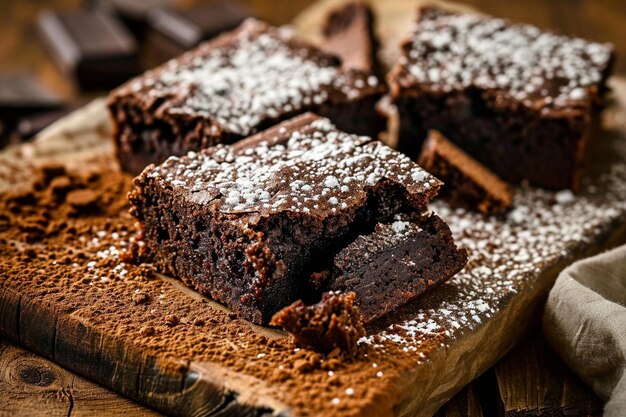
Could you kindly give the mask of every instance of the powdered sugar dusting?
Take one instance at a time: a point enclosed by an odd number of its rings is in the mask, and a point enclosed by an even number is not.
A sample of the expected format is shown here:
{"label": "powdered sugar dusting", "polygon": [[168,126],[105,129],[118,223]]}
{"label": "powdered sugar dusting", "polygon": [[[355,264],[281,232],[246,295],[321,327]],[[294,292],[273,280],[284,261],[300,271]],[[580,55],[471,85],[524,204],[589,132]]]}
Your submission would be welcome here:
{"label": "powdered sugar dusting", "polygon": [[453,14],[434,9],[426,9],[410,39],[407,53],[398,61],[406,78],[444,91],[475,86],[484,89],[495,89],[506,92],[509,96],[530,106],[562,107],[591,98],[600,82],[611,57],[612,46],[544,32],[535,26],[511,23],[506,20],[475,15]]}
{"label": "powdered sugar dusting", "polygon": [[450,227],[458,245],[468,250],[469,262],[461,272],[439,288],[415,302],[413,319],[395,324],[375,334],[363,338],[359,341],[383,349],[388,344],[399,344],[405,352],[414,352],[418,361],[424,360],[420,346],[430,341],[442,339],[445,346],[469,330],[481,326],[500,311],[514,294],[532,286],[540,274],[551,266],[570,259],[581,250],[597,241],[599,237],[610,233],[626,221],[626,164],[620,163],[612,167],[610,171],[593,180],[585,179],[579,195],[556,193],[530,188],[517,189],[513,210],[503,217],[490,217],[460,209],[453,209],[443,202],[436,202],[430,206]]}
{"label": "powdered sugar dusting", "polygon": [[184,194],[192,201],[200,204],[218,200],[222,211],[229,212],[263,212],[289,210],[296,212],[317,212],[347,210],[351,204],[366,197],[367,189],[375,186],[382,180],[392,181],[405,187],[410,194],[418,194],[438,187],[440,183],[408,158],[379,142],[366,137],[347,134],[338,130],[326,119],[304,116],[312,120],[291,131],[282,131],[282,127],[278,127],[271,133],[263,133],[260,141],[255,141],[253,145],[221,146],[180,158],[172,157],[162,165],[146,173],[148,177],[160,179],[176,191],[186,190]]}
{"label": "powdered sugar dusting", "polygon": [[180,113],[208,118],[216,121],[226,131],[243,136],[253,133],[263,121],[313,108],[331,100],[344,100],[357,98],[373,88],[367,80],[372,77],[364,73],[342,70],[334,59],[296,41],[294,34],[286,28],[277,29],[253,19],[246,21],[238,33],[230,42],[213,47],[208,44],[200,48],[193,59],[170,61],[163,70],[152,72],[131,82],[130,91],[144,91],[152,101],[175,97],[168,110],[172,114]]}

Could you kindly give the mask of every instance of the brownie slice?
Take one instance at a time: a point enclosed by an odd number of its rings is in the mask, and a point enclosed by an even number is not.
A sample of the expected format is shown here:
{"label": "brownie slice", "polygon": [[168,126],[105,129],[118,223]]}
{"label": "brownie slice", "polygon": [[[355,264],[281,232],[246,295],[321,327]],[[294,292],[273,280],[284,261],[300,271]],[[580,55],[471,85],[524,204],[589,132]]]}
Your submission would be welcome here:
{"label": "brownie slice", "polygon": [[462,207],[488,214],[495,214],[504,212],[509,208],[512,202],[512,193],[509,186],[492,172],[449,141],[438,132],[430,130],[423,146],[418,162],[423,168],[444,182],[444,186],[440,190],[438,196],[447,201],[452,207]]}
{"label": "brownie slice", "polygon": [[346,294],[330,292],[323,294],[321,301],[311,306],[307,306],[300,300],[281,310],[273,316],[270,324],[274,326],[280,326],[293,336],[298,345],[327,353],[337,348],[352,356],[356,352],[358,340],[366,334],[361,315],[359,310],[354,303],[355,295],[352,291]]}
{"label": "brownie slice", "polygon": [[380,73],[380,68],[377,63],[376,54],[378,44],[374,32],[374,16],[369,6],[361,1],[351,1],[331,11],[327,17],[322,33],[322,47],[325,51],[335,54],[341,58],[344,68],[356,69],[371,73]]}
{"label": "brownie slice", "polygon": [[538,186],[554,189],[576,187],[580,176],[580,166],[593,116],[601,101],[613,59],[612,46],[544,32],[534,26],[510,23],[506,20],[476,15],[457,14],[432,8],[423,8],[413,33],[403,46],[403,54],[388,77],[392,99],[399,111],[401,121],[399,149],[413,157],[417,157],[428,129],[435,129],[508,182],[517,183],[525,179]]}
{"label": "brownie slice", "polygon": [[162,272],[178,277],[188,285],[227,305],[237,314],[257,323],[267,323],[274,313],[298,299],[318,301],[320,293],[311,287],[309,277],[313,272],[326,269],[332,264],[334,255],[360,235],[370,233],[377,223],[390,222],[397,213],[422,213],[428,201],[434,197],[441,183],[405,156],[371,138],[347,134],[335,128],[327,119],[308,113],[230,146],[218,146],[179,158],[173,156],[160,166],[149,166],[135,181],[135,186],[130,195],[131,212],[141,223],[145,248],[152,260]]}
{"label": "brownie slice", "polygon": [[329,118],[343,131],[375,137],[385,126],[384,119],[376,112],[375,105],[385,89],[373,75],[341,68],[339,59],[300,40],[288,29],[276,28],[254,19],[247,19],[237,30],[225,34],[129,82],[111,93],[109,105],[115,126],[114,138],[122,169],[136,174],[150,163],[160,163],[173,154],[178,156],[222,143],[228,144],[287,119],[310,110]]}
{"label": "brownie slice", "polygon": [[421,219],[412,219],[406,216],[398,216],[394,222],[385,224],[378,223],[373,232],[361,236],[344,248],[335,256],[331,276],[326,286],[329,290],[339,292],[353,291],[356,295],[356,302],[362,314],[365,323],[369,323],[393,311],[458,273],[467,262],[467,254],[465,250],[456,248],[448,226],[437,215],[431,214]]}

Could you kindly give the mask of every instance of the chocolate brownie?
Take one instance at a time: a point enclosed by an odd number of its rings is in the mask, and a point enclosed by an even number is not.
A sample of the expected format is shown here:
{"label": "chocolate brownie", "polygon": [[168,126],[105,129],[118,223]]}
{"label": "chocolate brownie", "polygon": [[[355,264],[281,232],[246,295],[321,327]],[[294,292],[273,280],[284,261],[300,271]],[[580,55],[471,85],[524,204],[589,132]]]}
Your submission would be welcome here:
{"label": "chocolate brownie", "polygon": [[441,183],[405,156],[372,138],[347,134],[335,128],[328,119],[307,113],[230,146],[221,145],[182,157],[172,157],[158,167],[150,166],[135,180],[135,186],[130,195],[131,213],[140,221],[147,254],[161,271],[179,278],[188,285],[227,305],[237,314],[258,323],[267,323],[274,313],[298,299],[308,302],[320,300],[308,277],[314,272],[328,269],[334,255],[360,235],[372,232],[376,224],[390,222],[397,213],[422,213]]}
{"label": "chocolate brownie", "polygon": [[341,69],[337,56],[324,53],[299,39],[289,29],[273,27],[254,19],[247,19],[236,31],[227,33],[168,63],[133,80],[113,92],[110,98],[110,109],[115,125],[114,137],[120,162],[123,169],[136,174],[150,163],[159,163],[172,155],[182,155],[221,143],[232,143],[242,138],[309,110],[328,117],[343,131],[375,137],[385,127],[384,119],[376,112],[375,105],[385,89],[375,76],[358,71]]}
{"label": "chocolate brownie", "polygon": [[476,15],[457,14],[432,8],[423,8],[412,36],[403,44],[403,54],[388,77],[392,99],[398,108],[401,121],[399,149],[413,157],[418,154],[428,129],[437,129],[449,139],[508,182],[516,183],[526,179],[535,185],[553,189],[576,187],[580,176],[580,165],[593,116],[600,104],[613,59],[612,46],[545,32],[533,26],[511,23],[506,20]]}
{"label": "chocolate brownie", "polygon": [[356,302],[362,314],[365,323],[369,323],[393,311],[458,273],[467,262],[467,254],[465,250],[456,248],[448,226],[436,215],[430,214],[420,218],[410,218],[415,216],[397,216],[394,222],[385,224],[379,223],[371,233],[360,236],[344,248],[335,256],[330,279],[326,286],[329,290],[340,292],[353,291],[356,295]]}
{"label": "chocolate brownie", "polygon": [[323,294],[321,301],[308,307],[300,300],[284,308],[273,316],[270,324],[274,326],[280,326],[293,336],[298,345],[327,353],[337,348],[349,354],[354,354],[357,348],[357,341],[366,334],[360,311],[354,303],[356,293],[336,293],[331,292]]}
{"label": "chocolate brownie", "polygon": [[512,192],[509,186],[492,172],[445,138],[439,132],[430,130],[422,149],[418,162],[423,168],[444,182],[444,186],[440,190],[438,196],[449,202],[451,206],[464,208],[490,214],[502,213],[508,209],[512,202]]}
{"label": "chocolate brownie", "polygon": [[374,32],[374,16],[369,6],[361,1],[351,1],[331,11],[328,16],[322,31],[323,38],[321,44],[323,49],[340,57],[345,68],[351,68],[378,74],[380,69],[377,64],[376,53],[378,44]]}

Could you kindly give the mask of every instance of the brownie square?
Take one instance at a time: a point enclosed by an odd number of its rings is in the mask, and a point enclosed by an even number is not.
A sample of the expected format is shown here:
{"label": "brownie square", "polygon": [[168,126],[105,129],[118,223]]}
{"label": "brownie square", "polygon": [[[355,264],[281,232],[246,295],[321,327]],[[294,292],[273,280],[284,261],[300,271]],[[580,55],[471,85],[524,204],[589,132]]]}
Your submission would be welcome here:
{"label": "brownie square", "polygon": [[483,16],[452,13],[432,8],[423,8],[413,33],[403,46],[403,54],[389,76],[392,100],[398,108],[400,119],[399,149],[413,157],[417,155],[429,129],[436,129],[506,181],[517,183],[525,179],[535,185],[553,189],[576,187],[580,174],[580,167],[593,115],[600,103],[613,58],[612,46],[545,32],[531,25],[513,24],[505,20]]}
{"label": "brownie square", "polygon": [[126,84],[111,94],[109,105],[115,126],[114,138],[122,169],[136,174],[150,163],[159,163],[172,155],[182,155],[221,143],[232,143],[242,138],[309,110],[328,117],[342,130],[374,137],[384,128],[385,122],[375,109],[375,105],[385,89],[374,76],[358,71],[341,69],[337,56],[327,54],[300,40],[289,29],[273,27],[254,19],[248,19],[236,31],[227,33],[168,63]]}
{"label": "brownie square", "polygon": [[429,131],[418,160],[419,165],[445,183],[437,195],[454,207],[460,207],[488,214],[499,214],[507,210],[512,204],[513,195],[509,186],[492,172],[445,138],[438,131]]}
{"label": "brownie square", "polygon": [[135,186],[130,195],[131,212],[140,222],[147,255],[160,271],[175,276],[193,288],[227,305],[237,314],[256,323],[267,323],[277,311],[299,299],[306,302],[319,300],[321,294],[309,278],[316,271],[329,270],[336,254],[360,235],[371,233],[378,223],[389,223],[399,213],[423,213],[428,201],[432,199],[441,183],[405,156],[371,138],[347,134],[335,128],[328,120],[309,113],[298,117],[230,146],[217,146],[179,158],[172,157],[158,167],[150,166],[135,180]]}

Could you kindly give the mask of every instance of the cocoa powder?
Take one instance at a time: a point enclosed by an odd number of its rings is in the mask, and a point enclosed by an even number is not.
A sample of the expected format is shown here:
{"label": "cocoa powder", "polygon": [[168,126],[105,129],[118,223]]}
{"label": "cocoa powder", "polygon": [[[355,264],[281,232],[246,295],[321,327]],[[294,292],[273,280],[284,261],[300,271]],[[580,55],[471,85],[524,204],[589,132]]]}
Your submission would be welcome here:
{"label": "cocoa powder", "polygon": [[[207,299],[157,276],[148,264],[131,265],[127,262],[129,249],[142,250],[134,238],[137,229],[128,213],[127,193],[133,178],[102,165],[89,172],[69,172],[59,165],[48,165],[32,172],[32,185],[0,194],[0,276],[5,277],[0,283],[0,290],[9,287],[23,297],[42,300],[59,316],[70,313],[95,330],[115,339],[123,340],[127,348],[154,356],[162,369],[177,372],[184,371],[186,361],[211,362],[233,371],[246,374],[266,382],[275,397],[301,415],[383,415],[389,413],[397,399],[398,377],[417,362],[414,356],[393,345],[380,349],[369,343],[359,345],[355,357],[347,357],[337,349],[325,355],[296,347],[289,338],[274,332],[269,333],[243,320],[237,319]],[[437,345],[440,339],[434,336],[432,345],[423,345],[424,353]]]}

